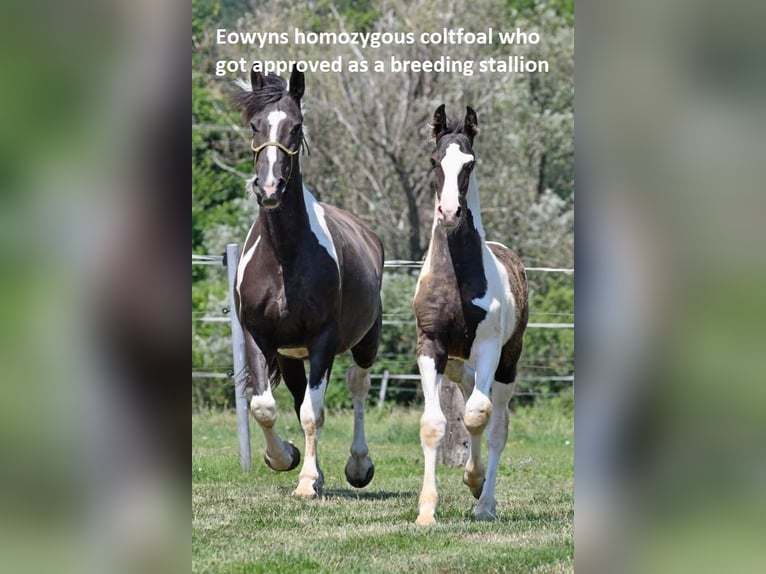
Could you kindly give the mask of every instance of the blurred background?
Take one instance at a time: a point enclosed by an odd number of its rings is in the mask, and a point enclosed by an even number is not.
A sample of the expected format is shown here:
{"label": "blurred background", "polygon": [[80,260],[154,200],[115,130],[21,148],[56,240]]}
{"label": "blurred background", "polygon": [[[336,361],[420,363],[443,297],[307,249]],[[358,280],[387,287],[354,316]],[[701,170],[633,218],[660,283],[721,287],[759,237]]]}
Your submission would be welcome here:
{"label": "blurred background", "polygon": [[576,163],[578,199],[577,236],[577,345],[578,383],[575,408],[576,570],[587,572],[753,572],[764,570],[763,537],[766,399],[763,370],[766,259],[764,255],[766,76],[764,64],[763,2],[676,2],[585,2],[576,9],[577,43]]}

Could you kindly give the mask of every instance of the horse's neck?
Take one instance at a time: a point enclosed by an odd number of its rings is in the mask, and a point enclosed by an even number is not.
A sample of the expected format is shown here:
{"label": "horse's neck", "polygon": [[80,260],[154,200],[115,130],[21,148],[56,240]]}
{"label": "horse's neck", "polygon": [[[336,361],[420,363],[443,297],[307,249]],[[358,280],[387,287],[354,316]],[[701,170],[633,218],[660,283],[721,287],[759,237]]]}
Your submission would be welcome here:
{"label": "horse's neck", "polygon": [[472,171],[469,180],[469,185],[466,197],[467,205],[472,217],[473,227],[475,228],[483,242],[486,238],[481,218],[481,211],[478,187],[475,171]]}
{"label": "horse's neck", "polygon": [[294,174],[289,183],[289,187],[284,192],[281,205],[278,209],[272,211],[261,209],[260,213],[264,220],[265,227],[272,246],[280,262],[286,262],[296,258],[301,243],[301,239],[310,225],[305,203],[302,179],[299,174]]}
{"label": "horse's neck", "polygon": [[482,261],[482,254],[485,244],[485,233],[482,225],[477,182],[473,172],[470,177],[469,188],[466,197],[468,211],[457,228],[448,233],[437,224],[438,199],[435,206],[434,219],[431,242],[432,248],[443,251],[448,254],[456,270],[460,268],[471,267]]}

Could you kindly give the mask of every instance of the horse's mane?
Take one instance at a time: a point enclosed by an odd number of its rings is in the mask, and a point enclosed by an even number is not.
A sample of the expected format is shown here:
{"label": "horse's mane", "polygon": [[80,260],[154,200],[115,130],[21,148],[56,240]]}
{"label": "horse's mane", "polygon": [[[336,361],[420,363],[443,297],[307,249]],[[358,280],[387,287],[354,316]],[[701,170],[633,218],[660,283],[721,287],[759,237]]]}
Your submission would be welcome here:
{"label": "horse's mane", "polygon": [[[450,133],[465,133],[465,123],[463,119],[457,120],[447,117],[446,122],[439,133],[431,135],[431,140],[436,140],[437,138]],[[434,128],[434,124],[429,124],[429,127]]]}
{"label": "horse's mane", "polygon": [[242,110],[243,117],[245,121],[249,121],[255,114],[261,111],[267,106],[277,102],[283,98],[287,93],[287,81],[279,76],[275,75],[268,75],[263,77],[263,86],[257,92],[253,92],[250,83],[243,80],[238,80],[234,82],[244,90],[236,94],[232,97],[232,101],[235,106]]}

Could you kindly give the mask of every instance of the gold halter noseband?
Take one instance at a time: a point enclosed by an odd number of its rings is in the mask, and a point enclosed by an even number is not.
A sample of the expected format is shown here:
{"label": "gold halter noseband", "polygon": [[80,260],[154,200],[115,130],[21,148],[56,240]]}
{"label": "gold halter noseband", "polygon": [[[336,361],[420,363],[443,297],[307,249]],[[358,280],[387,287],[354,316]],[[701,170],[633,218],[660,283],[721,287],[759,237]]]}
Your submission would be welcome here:
{"label": "gold halter noseband", "polygon": [[279,142],[273,141],[268,141],[258,146],[254,146],[254,140],[251,141],[251,149],[254,153],[254,162],[257,162],[258,156],[261,151],[267,147],[272,146],[276,147],[282,151],[290,157],[290,169],[287,180],[289,183],[293,170],[294,158],[304,147],[308,155],[310,155],[310,153],[305,137],[301,137],[299,148],[295,150],[291,150]]}

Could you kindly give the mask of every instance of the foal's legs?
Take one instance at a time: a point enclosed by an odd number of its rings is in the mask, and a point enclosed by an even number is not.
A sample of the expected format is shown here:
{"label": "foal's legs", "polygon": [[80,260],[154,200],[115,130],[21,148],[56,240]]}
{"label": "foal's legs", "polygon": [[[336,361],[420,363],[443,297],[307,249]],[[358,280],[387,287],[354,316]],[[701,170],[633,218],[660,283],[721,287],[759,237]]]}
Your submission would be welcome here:
{"label": "foal's legs", "polygon": [[508,404],[513,394],[514,388],[514,383],[503,383],[495,381],[492,386],[492,394],[491,398],[492,410],[489,423],[487,427],[487,437],[488,457],[485,481],[480,495],[475,514],[476,520],[494,520],[496,516],[495,488],[500,457],[507,441],[509,417]]}
{"label": "foal's legs", "polygon": [[438,500],[435,475],[437,450],[444,436],[446,427],[446,419],[441,408],[439,395],[442,382],[444,365],[446,357],[442,359],[441,374],[437,370],[437,364],[433,356],[427,353],[418,356],[418,364],[425,404],[424,411],[420,423],[420,437],[424,455],[424,472],[423,483],[419,499],[419,514],[415,523],[422,525],[435,524],[435,512]]}
{"label": "foal's legs", "polygon": [[281,439],[274,428],[278,416],[276,403],[273,396],[269,379],[268,359],[258,346],[250,333],[246,329],[244,332],[246,355],[247,362],[252,380],[253,394],[250,407],[253,416],[260,426],[266,439],[266,451],[264,457],[266,464],[275,471],[289,471],[296,467],[300,461],[300,451],[291,444]]}
{"label": "foal's legs", "polygon": [[309,346],[310,371],[308,385],[300,409],[300,419],[305,437],[305,451],[303,465],[299,475],[299,484],[292,494],[299,497],[312,498],[321,495],[324,482],[323,474],[319,466],[317,449],[319,435],[324,424],[325,413],[324,404],[325,394],[333,363],[335,351],[337,347],[337,325],[333,324],[327,327]]}
{"label": "foal's legs", "polygon": [[346,480],[354,487],[361,488],[369,484],[374,475],[374,466],[368,454],[369,450],[366,442],[364,420],[364,408],[370,385],[369,372],[377,354],[380,332],[382,315],[379,314],[375,324],[355,347],[351,349],[354,363],[347,372],[346,379],[347,385],[351,394],[354,412],[354,421],[353,438],[349,457],[345,469]]}
{"label": "foal's legs", "polygon": [[[464,421],[471,438],[470,443],[469,458],[464,468],[463,482],[470,488],[474,498],[480,498],[485,483],[485,468],[481,458],[481,444],[484,431],[490,420],[494,405],[489,398],[491,385],[493,381],[501,350],[494,340],[485,340],[475,345],[472,355],[472,362],[476,365],[475,378],[475,385],[466,403]],[[464,387],[469,386],[464,383]]]}

